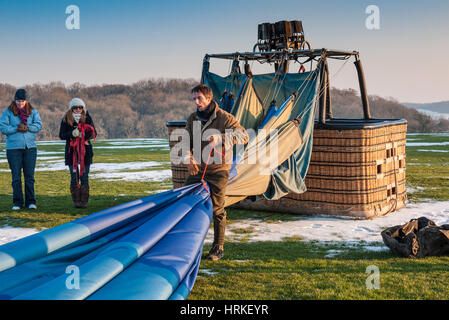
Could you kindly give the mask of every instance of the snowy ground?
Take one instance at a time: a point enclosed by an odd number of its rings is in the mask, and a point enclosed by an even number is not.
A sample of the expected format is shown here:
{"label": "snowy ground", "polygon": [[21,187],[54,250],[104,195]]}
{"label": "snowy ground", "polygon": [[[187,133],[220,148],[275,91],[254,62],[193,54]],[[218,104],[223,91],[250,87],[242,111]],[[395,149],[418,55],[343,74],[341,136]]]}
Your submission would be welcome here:
{"label": "snowy ground", "polygon": [[[142,161],[144,162],[110,163],[93,163],[90,169],[90,179],[100,179],[106,181],[144,181],[161,182],[171,178],[172,174],[170,169],[162,170],[160,168],[170,166],[170,162]],[[37,163],[35,171],[65,171],[69,169],[64,163],[64,150],[65,141],[41,141],[37,143],[38,145]],[[167,139],[119,139],[117,140],[99,140],[103,145],[96,145],[94,149],[126,149],[145,148],[148,150],[155,150],[164,151],[169,150]],[[59,146],[62,151],[46,151],[41,149],[47,146]],[[0,163],[7,163],[6,154],[5,150],[0,153]],[[9,167],[0,168],[0,172],[10,172]]]}
{"label": "snowy ground", "polygon": [[231,235],[233,229],[249,229],[254,231],[244,235],[251,241],[282,241],[283,238],[294,237],[299,237],[304,240],[344,242],[362,241],[371,242],[383,241],[380,234],[385,228],[406,223],[412,219],[424,216],[440,225],[449,223],[449,201],[442,202],[434,202],[414,204],[410,204],[396,212],[371,220],[363,220],[347,218],[338,218],[326,216],[322,216],[298,217],[297,221],[269,222],[270,223],[253,220],[249,220],[237,222],[230,225],[227,231]]}
{"label": "snowy ground", "polygon": [[[438,225],[449,224],[449,201],[433,202],[414,204],[410,204],[398,211],[372,220],[364,220],[345,218],[338,218],[327,216],[298,216],[298,220],[293,221],[263,222],[259,220],[245,220],[237,221],[229,225],[226,232],[227,236],[238,241],[239,234],[232,231],[238,229],[252,230],[252,232],[243,234],[248,241],[281,241],[285,238],[294,237],[299,237],[306,241],[326,241],[352,243],[361,241],[370,242],[382,242],[380,232],[384,229],[391,226],[403,224],[414,218],[424,216],[432,220]],[[15,240],[37,232],[35,229],[17,228],[5,227],[0,229],[0,244]],[[212,229],[207,234],[206,242],[212,242],[213,234]]]}
{"label": "snowy ground", "polygon": [[19,228],[7,227],[3,227],[1,228],[0,229],[0,245],[9,242],[34,234],[34,233],[38,232],[38,230],[30,228]]}

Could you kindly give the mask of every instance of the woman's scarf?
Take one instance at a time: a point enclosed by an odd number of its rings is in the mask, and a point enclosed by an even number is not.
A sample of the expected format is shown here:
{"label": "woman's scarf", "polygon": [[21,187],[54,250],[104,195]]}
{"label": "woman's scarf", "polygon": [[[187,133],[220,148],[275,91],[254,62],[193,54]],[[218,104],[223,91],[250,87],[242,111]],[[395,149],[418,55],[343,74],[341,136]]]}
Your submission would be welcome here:
{"label": "woman's scarf", "polygon": [[22,123],[26,125],[27,125],[28,114],[27,116],[25,108],[18,108],[18,115],[21,120]]}
{"label": "woman's scarf", "polygon": [[82,115],[81,113],[72,113],[74,119],[76,123],[79,123],[80,119],[81,119]]}
{"label": "woman's scarf", "polygon": [[201,111],[197,108],[196,115],[197,113],[197,118],[201,121],[203,125],[207,122],[215,110],[216,105],[215,104],[214,102],[211,102],[207,108],[205,110]]}

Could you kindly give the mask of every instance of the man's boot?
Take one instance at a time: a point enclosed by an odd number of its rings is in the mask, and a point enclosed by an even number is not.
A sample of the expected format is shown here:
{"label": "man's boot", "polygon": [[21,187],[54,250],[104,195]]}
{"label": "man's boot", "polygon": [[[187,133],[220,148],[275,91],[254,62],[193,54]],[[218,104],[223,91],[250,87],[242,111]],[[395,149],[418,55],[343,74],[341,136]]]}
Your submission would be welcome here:
{"label": "man's boot", "polygon": [[214,220],[214,241],[211,249],[206,257],[206,259],[215,261],[221,259],[224,255],[224,240],[225,234],[226,220],[224,219],[221,221]]}
{"label": "man's boot", "polygon": [[82,185],[80,188],[81,193],[80,202],[80,207],[83,208],[87,208],[88,204],[89,194],[89,186]]}
{"label": "man's boot", "polygon": [[76,208],[80,208],[81,206],[81,194],[80,187],[79,189],[76,185],[75,187],[71,186],[70,188],[72,199],[74,203],[74,207]]}
{"label": "man's boot", "polygon": [[224,254],[223,251],[224,251],[222,246],[221,249],[218,244],[214,244],[216,245],[213,245],[208,254],[206,257],[206,259],[214,261],[218,260],[222,258]]}

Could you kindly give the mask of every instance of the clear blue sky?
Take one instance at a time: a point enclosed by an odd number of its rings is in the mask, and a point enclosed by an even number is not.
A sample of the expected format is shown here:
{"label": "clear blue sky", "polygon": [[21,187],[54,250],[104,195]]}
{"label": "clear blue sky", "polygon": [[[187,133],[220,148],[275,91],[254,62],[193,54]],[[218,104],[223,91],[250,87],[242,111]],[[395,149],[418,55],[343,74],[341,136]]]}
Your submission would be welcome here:
{"label": "clear blue sky", "polygon": [[[257,39],[257,24],[264,22],[275,22],[281,20],[302,20],[307,38],[316,49],[321,47],[359,51],[364,65],[369,94],[391,97],[403,102],[431,102],[449,99],[449,0],[411,1],[367,1],[343,0],[303,1],[299,0],[257,1],[203,1],[199,0],[181,1],[168,0],[158,1],[131,0],[125,1],[81,0],[59,1],[22,1],[0,0],[0,37],[1,41],[0,82],[16,85],[61,81],[67,84],[78,82],[86,84],[121,83],[126,84],[149,78],[200,78],[203,55],[207,53],[250,51]],[[331,83],[338,88],[357,88],[357,80],[352,63],[348,63]],[[365,7],[376,4],[380,10],[380,30],[368,30],[365,26]],[[80,30],[67,30],[65,24],[68,15],[64,12],[69,5],[77,5],[80,10]],[[341,64],[335,64],[334,72]]]}

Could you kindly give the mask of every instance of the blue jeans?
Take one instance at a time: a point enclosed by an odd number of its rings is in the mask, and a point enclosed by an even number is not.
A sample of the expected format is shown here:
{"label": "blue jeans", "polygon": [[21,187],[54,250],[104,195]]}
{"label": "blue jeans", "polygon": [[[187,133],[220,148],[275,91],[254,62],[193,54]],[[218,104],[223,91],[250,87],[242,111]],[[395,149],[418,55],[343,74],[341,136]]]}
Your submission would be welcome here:
{"label": "blue jeans", "polygon": [[34,176],[37,154],[37,148],[32,148],[28,149],[11,149],[7,150],[7,157],[12,176],[13,202],[15,206],[23,207],[23,197],[21,177],[23,172],[25,183],[25,206],[27,207],[32,204],[36,204],[34,189],[34,185],[35,181]]}
{"label": "blue jeans", "polygon": [[[83,185],[88,186],[89,184],[88,180],[88,176],[90,168],[90,165],[86,165],[84,169],[83,174],[81,177],[78,177],[80,184]],[[70,186],[73,187],[77,186],[77,175],[79,175],[79,172],[74,172],[73,170],[73,166],[69,165],[69,168],[71,177]]]}

